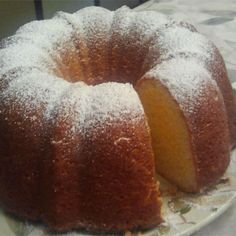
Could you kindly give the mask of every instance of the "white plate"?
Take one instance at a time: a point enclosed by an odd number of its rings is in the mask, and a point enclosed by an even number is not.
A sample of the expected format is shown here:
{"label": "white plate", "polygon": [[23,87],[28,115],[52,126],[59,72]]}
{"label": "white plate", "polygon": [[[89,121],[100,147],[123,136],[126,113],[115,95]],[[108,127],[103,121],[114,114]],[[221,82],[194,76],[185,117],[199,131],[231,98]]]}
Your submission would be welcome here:
{"label": "white plate", "polygon": [[233,82],[232,85],[235,96],[236,96],[236,82]]}
{"label": "white plate", "polygon": [[[163,212],[166,222],[160,226],[149,231],[136,233],[132,235],[143,236],[186,236],[195,232],[212,221],[224,212],[232,203],[236,196],[236,148],[231,155],[231,163],[226,173],[216,185],[203,193],[195,195],[185,194],[179,191],[170,197],[169,193],[163,196]],[[43,225],[36,225],[29,222],[16,219],[12,216],[0,211],[0,235],[9,236],[55,236],[55,234],[51,234]],[[72,232],[64,235],[69,236],[81,236],[85,234],[77,232]],[[128,231],[125,235],[129,236],[131,235]]]}

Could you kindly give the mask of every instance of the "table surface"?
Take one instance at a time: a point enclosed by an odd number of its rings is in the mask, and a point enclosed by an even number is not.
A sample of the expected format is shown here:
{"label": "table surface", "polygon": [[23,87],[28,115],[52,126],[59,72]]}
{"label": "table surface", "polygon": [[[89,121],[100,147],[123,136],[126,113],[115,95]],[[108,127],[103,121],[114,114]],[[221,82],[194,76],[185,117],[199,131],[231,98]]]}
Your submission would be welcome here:
{"label": "table surface", "polygon": [[229,76],[231,81],[236,81],[236,13],[236,0],[151,0],[136,8],[136,10],[155,10],[171,16],[176,19],[183,20],[193,24],[198,30],[200,32],[204,34],[211,40],[212,40],[219,49],[223,56],[227,67]]}
{"label": "table surface", "polygon": [[[135,9],[138,10],[155,10],[169,15],[174,18],[184,20],[193,24],[198,30],[200,32],[204,34],[216,44],[223,56],[227,67],[229,76],[231,81],[234,82],[236,89],[236,0],[170,0],[151,0]],[[236,234],[236,200],[230,209],[229,209],[217,219],[193,235],[194,236],[235,236]]]}

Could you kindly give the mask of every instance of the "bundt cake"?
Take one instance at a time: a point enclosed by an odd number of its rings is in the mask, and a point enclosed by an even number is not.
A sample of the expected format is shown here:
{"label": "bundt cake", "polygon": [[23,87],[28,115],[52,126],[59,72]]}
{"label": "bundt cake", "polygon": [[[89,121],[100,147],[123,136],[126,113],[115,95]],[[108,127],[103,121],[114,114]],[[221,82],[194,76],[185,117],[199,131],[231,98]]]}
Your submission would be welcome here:
{"label": "bundt cake", "polygon": [[80,229],[101,233],[150,228],[162,223],[159,185],[155,176],[156,171],[185,192],[198,192],[213,184],[222,176],[228,165],[230,148],[236,144],[236,108],[232,90],[222,57],[214,45],[197,31],[192,25],[182,22],[177,22],[157,12],[134,12],[125,6],[113,12],[99,7],[89,7],[72,14],[60,12],[52,19],[28,23],[19,29],[15,35],[1,41],[0,60],[0,202],[2,207],[18,216],[41,221],[56,231]]}

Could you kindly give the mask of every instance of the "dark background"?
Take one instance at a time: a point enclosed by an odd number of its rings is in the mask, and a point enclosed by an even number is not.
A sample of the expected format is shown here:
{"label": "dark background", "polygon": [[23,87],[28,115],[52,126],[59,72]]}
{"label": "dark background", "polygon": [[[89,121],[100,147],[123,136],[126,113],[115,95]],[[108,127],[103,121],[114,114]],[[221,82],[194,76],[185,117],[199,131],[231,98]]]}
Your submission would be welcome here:
{"label": "dark background", "polygon": [[78,10],[87,6],[91,6],[95,5],[104,7],[113,10],[118,8],[123,5],[126,5],[133,8],[145,2],[147,0],[0,0],[0,39],[14,34],[18,27],[24,24],[33,20],[50,18],[58,11],[74,12]]}

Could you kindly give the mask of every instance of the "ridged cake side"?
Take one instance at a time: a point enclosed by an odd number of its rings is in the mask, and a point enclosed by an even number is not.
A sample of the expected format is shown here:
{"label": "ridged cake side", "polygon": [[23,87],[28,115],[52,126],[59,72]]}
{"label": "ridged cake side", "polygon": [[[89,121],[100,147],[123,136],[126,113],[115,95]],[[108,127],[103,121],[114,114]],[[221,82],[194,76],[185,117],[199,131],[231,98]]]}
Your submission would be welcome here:
{"label": "ridged cake side", "polygon": [[48,150],[45,147],[48,137],[48,115],[54,107],[55,103],[59,98],[64,90],[68,87],[69,83],[63,80],[59,80],[54,76],[49,76],[48,74],[38,71],[37,74],[31,72],[23,73],[16,78],[12,79],[7,88],[0,94],[0,129],[1,133],[0,138],[0,146],[1,150],[0,159],[1,166],[0,171],[0,192],[1,190],[0,201],[2,206],[16,214],[22,216],[35,220],[40,219],[41,210],[40,208],[42,200],[40,196],[43,189],[41,189],[41,167],[42,157],[46,155]]}
{"label": "ridged cake side", "polygon": [[[177,87],[177,82],[186,83],[181,78],[185,63],[189,60],[200,68],[200,72],[194,71],[197,75],[204,70],[205,80],[192,80],[191,86],[186,88],[189,99],[177,92],[174,97],[179,103],[186,117],[193,138],[191,144],[195,157],[199,187],[204,186],[212,182],[224,171],[228,163],[229,147],[227,136],[228,128],[225,124],[225,105],[231,134],[231,144],[235,142],[236,113],[235,104],[223,61],[215,46],[197,32],[195,28],[187,23],[177,22],[155,12],[134,12],[125,7],[113,12],[100,8],[90,7],[71,14],[59,12],[53,19],[29,23],[19,29],[14,36],[8,38],[1,43],[0,60],[0,147],[3,151],[0,155],[0,199],[3,206],[18,215],[36,220],[40,219],[51,225],[56,231],[72,228],[84,228],[95,231],[118,231],[127,229],[151,227],[160,223],[160,205],[154,179],[154,166],[149,137],[149,133],[144,113],[136,94],[131,86],[114,84],[96,85],[105,82],[135,83],[144,75],[154,79],[163,78],[168,68],[167,75]],[[196,82],[208,95],[206,102],[196,88],[192,94],[192,89]],[[212,162],[217,162],[215,170],[208,171],[207,167],[212,166]],[[204,134],[210,131],[211,142],[206,141]],[[94,86],[90,87],[78,84],[78,80]],[[223,140],[216,139],[217,147],[212,142],[220,134]],[[207,110],[206,104],[216,108]],[[172,90],[170,79],[167,88]],[[207,127],[210,120],[212,131]],[[222,91],[224,103],[218,90]],[[84,200],[78,203],[77,196]],[[187,105],[190,112],[184,111]],[[205,149],[210,156],[204,154]],[[219,164],[223,158],[223,166]]]}
{"label": "ridged cake side", "polygon": [[158,189],[155,178],[154,158],[151,146],[149,131],[142,106],[136,93],[129,84],[106,83],[92,87],[78,84],[65,93],[57,109],[51,130],[51,140],[49,149],[52,157],[44,163],[46,170],[47,181],[44,199],[48,199],[42,219],[49,225],[59,230],[65,230],[73,228],[84,228],[91,231],[100,232],[116,232],[140,228],[147,228],[157,225],[162,221],[160,214],[161,204],[158,198]]}
{"label": "ridged cake side", "polygon": [[[187,157],[193,160],[195,171],[195,187],[191,188],[177,182],[178,186],[182,189],[189,192],[197,192],[214,183],[220,178],[226,169],[230,161],[229,150],[229,145],[230,141],[229,136],[228,121],[223,98],[221,93],[215,81],[211,79],[211,74],[195,59],[175,58],[163,62],[152,69],[137,83],[137,88],[140,92],[142,84],[149,80],[158,81],[169,93],[178,108],[182,114],[184,122],[186,123],[187,131],[189,137],[186,145],[188,145],[190,150]],[[172,182],[176,182],[169,174],[172,169],[163,171],[158,167],[158,163],[165,161],[163,156],[162,160],[158,159],[158,149],[156,149],[157,166],[157,170]],[[179,169],[179,175],[181,175],[181,168],[177,162],[175,168]],[[157,144],[153,146],[158,146],[158,140],[156,140]],[[174,138],[181,139],[181,136]],[[169,157],[170,160],[175,157]],[[161,121],[155,121],[160,123]]]}

